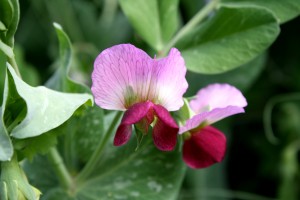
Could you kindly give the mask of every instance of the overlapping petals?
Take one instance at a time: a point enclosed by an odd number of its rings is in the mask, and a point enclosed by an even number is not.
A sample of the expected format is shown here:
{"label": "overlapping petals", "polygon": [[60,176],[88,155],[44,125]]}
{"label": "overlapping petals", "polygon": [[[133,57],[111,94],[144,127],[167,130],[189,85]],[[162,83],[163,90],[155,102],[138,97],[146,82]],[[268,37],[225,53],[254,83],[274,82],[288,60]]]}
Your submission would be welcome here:
{"label": "overlapping petals", "polygon": [[190,106],[192,110],[197,114],[191,118],[192,119],[187,120],[184,126],[180,128],[179,134],[181,134],[192,129],[194,129],[202,125],[207,125],[212,124],[229,116],[240,113],[244,113],[244,107],[247,106],[247,102],[245,98],[240,91],[236,88],[230,85],[226,84],[212,84],[200,90],[199,91],[194,99],[190,101]]}
{"label": "overlapping petals", "polygon": [[182,97],[188,86],[186,79],[185,80],[186,68],[183,59],[177,49],[172,48],[168,56],[162,59],[153,59],[150,57],[143,51],[129,44],[122,44],[114,46],[103,51],[96,59],[94,65],[94,70],[92,74],[92,91],[94,95],[96,104],[105,109],[118,110],[125,110],[137,103],[149,101],[162,106],[169,111],[178,110],[183,104]]}
{"label": "overlapping petals", "polygon": [[159,149],[163,151],[169,151],[173,150],[176,145],[177,138],[177,134],[179,129],[176,123],[167,110],[163,107],[159,105],[156,105],[149,101],[148,101],[144,103],[139,103],[135,104],[126,111],[120,124],[117,130],[114,140],[114,145],[119,146],[127,143],[131,135],[132,131],[132,125],[135,124],[140,123],[144,124],[144,128],[148,129],[146,128],[154,121],[154,117],[158,117],[154,126],[152,135],[155,146]]}
{"label": "overlapping petals", "polygon": [[192,118],[187,120],[184,126],[180,127],[179,134],[187,133],[188,136],[184,143],[183,150],[183,158],[187,165],[193,168],[204,168],[222,160],[224,156],[226,148],[226,138],[220,131],[210,126],[209,125],[227,117],[232,115],[244,112],[244,108],[248,103],[240,91],[234,87],[227,84],[212,84],[200,90],[190,104],[191,109],[196,113]]}
{"label": "overlapping petals", "polygon": [[224,135],[218,130],[210,126],[208,126],[203,128],[197,132],[191,135],[191,137],[184,142],[183,149],[183,158],[185,162],[189,167],[194,168],[204,168],[209,166],[217,162],[221,162],[224,157],[226,149],[226,139]]}

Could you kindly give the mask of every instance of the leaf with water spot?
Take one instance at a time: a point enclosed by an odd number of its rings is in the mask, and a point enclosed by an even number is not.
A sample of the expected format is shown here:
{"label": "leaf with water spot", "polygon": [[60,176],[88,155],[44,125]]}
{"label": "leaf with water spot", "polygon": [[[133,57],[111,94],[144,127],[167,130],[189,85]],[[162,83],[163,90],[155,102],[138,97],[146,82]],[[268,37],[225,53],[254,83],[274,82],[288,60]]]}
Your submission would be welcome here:
{"label": "leaf with water spot", "polygon": [[[151,199],[162,200],[173,200],[177,199],[179,191],[185,172],[186,167],[181,158],[181,153],[178,149],[171,152],[162,152],[156,149],[152,142],[151,135],[147,135],[138,151],[135,151],[136,146],[136,142],[132,137],[129,144],[119,147],[114,147],[110,140],[102,159],[94,173],[85,182],[81,183],[75,188],[73,196],[69,196],[67,191],[57,187],[57,182],[52,178],[53,174],[49,172],[47,168],[40,166],[47,165],[47,160],[41,161],[40,157],[32,163],[28,163],[26,168],[32,183],[36,184],[36,186],[42,189],[45,199],[49,200],[64,199],[71,199],[98,200],[100,196],[102,200],[120,199],[137,200],[147,200]],[[51,187],[49,183],[45,183],[48,179],[53,180]]]}

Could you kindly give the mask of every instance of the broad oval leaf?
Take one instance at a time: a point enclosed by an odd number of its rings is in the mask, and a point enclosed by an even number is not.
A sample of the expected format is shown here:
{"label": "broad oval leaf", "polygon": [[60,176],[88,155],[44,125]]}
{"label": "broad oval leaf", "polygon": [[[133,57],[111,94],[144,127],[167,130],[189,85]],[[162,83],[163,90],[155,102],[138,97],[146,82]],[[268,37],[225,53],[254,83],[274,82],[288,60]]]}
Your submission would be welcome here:
{"label": "broad oval leaf", "polygon": [[16,138],[26,138],[40,135],[48,131],[57,127],[69,119],[78,108],[86,103],[91,104],[93,103],[92,96],[89,94],[75,94],[65,93],[54,91],[42,86],[36,87],[32,87],[28,85],[19,78],[9,64],[6,65],[8,66],[6,79],[9,80],[6,82],[5,89],[6,88],[3,102],[6,102],[10,92],[10,88],[15,87],[18,94],[26,104],[26,108],[23,109],[26,110],[26,114],[18,125],[14,126],[10,134]]}
{"label": "broad oval leaf", "polygon": [[268,9],[274,13],[278,19],[279,23],[283,23],[296,17],[299,16],[300,12],[300,1],[298,0],[223,0],[227,5],[227,3],[245,6],[260,6]]}
{"label": "broad oval leaf", "polygon": [[3,125],[2,108],[1,106],[0,109],[0,114],[1,118],[0,123],[0,161],[9,161],[11,158],[13,154],[13,146],[9,136],[7,132],[7,131]]}
{"label": "broad oval leaf", "polygon": [[265,9],[257,7],[238,7],[222,6],[214,16],[197,29],[182,39],[176,46],[182,50],[182,54],[185,60],[187,68],[193,72],[209,74],[221,73],[232,69],[244,64],[257,56],[270,46],[279,34],[279,26],[275,18],[272,13]]}
{"label": "broad oval leaf", "polygon": [[157,51],[161,50],[164,46],[171,38],[176,31],[178,27],[179,23],[178,10],[178,0],[119,0],[122,9],[129,20],[140,36],[152,47]]}

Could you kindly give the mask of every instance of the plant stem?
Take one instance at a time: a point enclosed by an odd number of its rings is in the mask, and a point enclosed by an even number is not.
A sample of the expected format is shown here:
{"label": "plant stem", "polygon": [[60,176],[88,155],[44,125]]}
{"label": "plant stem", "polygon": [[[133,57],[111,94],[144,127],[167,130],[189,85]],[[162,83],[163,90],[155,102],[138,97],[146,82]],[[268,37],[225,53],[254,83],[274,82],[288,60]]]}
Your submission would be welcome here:
{"label": "plant stem", "polygon": [[103,139],[98,145],[96,149],[81,172],[79,174],[77,177],[77,182],[81,182],[91,174],[99,162],[101,158],[101,155],[107,142],[111,136],[114,130],[116,125],[120,119],[122,115],[122,112],[118,112],[115,116]]}
{"label": "plant stem", "polygon": [[199,11],[186,25],[182,27],[179,31],[173,38],[164,48],[161,55],[164,56],[165,56],[170,49],[184,36],[188,33],[196,26],[202,21],[218,6],[219,0],[211,0],[208,4]]}
{"label": "plant stem", "polygon": [[52,164],[62,186],[66,189],[71,189],[72,185],[72,178],[67,169],[58,151],[54,146],[52,149],[51,147],[49,154],[48,152],[48,157]]}
{"label": "plant stem", "polygon": [[15,56],[11,57],[7,57],[8,62],[14,69],[17,75],[22,79],[18,66],[15,59]]}

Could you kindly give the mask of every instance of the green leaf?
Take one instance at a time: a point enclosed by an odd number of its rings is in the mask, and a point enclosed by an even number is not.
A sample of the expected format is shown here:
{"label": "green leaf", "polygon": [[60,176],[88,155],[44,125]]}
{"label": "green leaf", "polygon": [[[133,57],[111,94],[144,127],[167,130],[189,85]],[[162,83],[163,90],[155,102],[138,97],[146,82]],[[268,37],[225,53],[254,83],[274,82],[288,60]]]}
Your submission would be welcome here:
{"label": "green leaf", "polygon": [[134,28],[143,39],[153,48],[158,51],[162,50],[164,46],[171,38],[176,31],[179,24],[178,19],[178,0],[150,0],[119,0],[122,9]]}
{"label": "green leaf", "polygon": [[19,0],[1,0],[0,5],[0,13],[4,13],[2,14],[0,14],[0,19],[6,26],[7,30],[5,34],[6,35],[1,35],[1,40],[11,47],[13,47],[14,43],[14,35],[17,29],[19,21],[20,15]]}
{"label": "green leaf", "polygon": [[13,154],[13,148],[12,143],[8,134],[7,131],[3,125],[3,122],[2,109],[0,106],[0,114],[1,118],[0,123],[0,161],[6,161],[10,160]]}
{"label": "green leaf", "polygon": [[252,6],[260,6],[268,9],[274,13],[278,19],[279,23],[283,23],[292,19],[300,15],[300,1],[298,0],[222,0],[227,4],[231,5]]}
{"label": "green leaf", "polygon": [[59,42],[60,57],[59,62],[59,67],[54,75],[47,81],[46,86],[52,89],[64,92],[76,92],[80,93],[85,92],[90,93],[90,92],[89,88],[74,81],[70,79],[68,74],[71,66],[72,58],[72,46],[70,40],[67,35],[59,24],[55,23],[54,24],[54,25],[57,35]]}
{"label": "green leaf", "polygon": [[[17,107],[22,107],[18,110],[21,111],[18,117],[10,124],[4,124],[12,128],[10,135],[17,138],[26,138],[40,135],[59,126],[69,119],[79,107],[87,103],[92,105],[92,96],[88,94],[72,94],[57,92],[42,86],[36,87],[32,87],[28,85],[19,78],[9,64],[7,64],[8,67],[7,72],[4,99],[3,98],[4,109],[4,118],[8,108],[4,105],[15,104],[11,109],[17,109]],[[20,99],[19,102],[12,102],[17,99]],[[16,88],[14,93],[12,88]],[[8,112],[12,114],[16,112]],[[20,96],[20,98],[15,96]]]}
{"label": "green leaf", "polygon": [[0,23],[0,31],[4,31],[7,30],[6,26],[5,25],[1,20]]}
{"label": "green leaf", "polygon": [[11,1],[9,0],[1,0],[0,3],[0,19],[1,23],[5,26],[5,30],[6,29],[10,26],[13,15],[13,6]]}
{"label": "green leaf", "polygon": [[187,68],[193,72],[209,74],[221,73],[237,67],[251,60],[268,48],[279,34],[279,27],[275,18],[272,13],[265,9],[257,7],[236,7],[222,6],[215,15],[201,26],[201,25],[193,32],[184,37],[176,46],[181,50],[186,63]]}
{"label": "green leaf", "polygon": [[[48,191],[42,191],[45,199],[51,200],[58,199],[74,199],[97,200],[101,197],[101,200],[118,199],[147,200],[151,199],[164,200],[176,200],[186,168],[181,158],[181,153],[177,150],[170,152],[162,152],[156,149],[152,143],[150,134],[143,141],[144,145],[135,152],[136,143],[133,138],[129,144],[119,147],[114,147],[111,140],[110,142],[98,169],[95,170],[96,173],[84,183],[80,184],[74,189],[74,193],[69,196],[67,192],[59,188],[53,179],[53,174],[49,173],[47,167],[39,167],[47,162],[42,161],[38,162],[28,163],[26,167],[29,178],[33,178],[32,183],[35,183],[38,187],[42,186]],[[52,190],[49,189],[49,182],[45,183],[45,180],[53,180]]]}
{"label": "green leaf", "polygon": [[[190,72],[188,72],[186,78],[190,84],[187,93],[186,91],[186,96],[194,96],[200,88],[207,86],[208,84],[219,83],[227,83],[237,87],[238,88],[243,91],[246,91],[254,82],[260,74],[264,68],[266,63],[267,58],[266,54],[262,54],[257,57],[249,62],[239,67],[221,74],[206,75]],[[247,74],[247,76],[244,75]]]}

